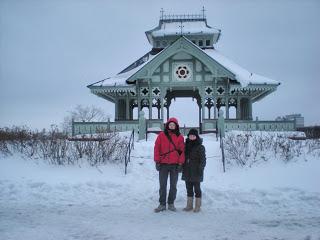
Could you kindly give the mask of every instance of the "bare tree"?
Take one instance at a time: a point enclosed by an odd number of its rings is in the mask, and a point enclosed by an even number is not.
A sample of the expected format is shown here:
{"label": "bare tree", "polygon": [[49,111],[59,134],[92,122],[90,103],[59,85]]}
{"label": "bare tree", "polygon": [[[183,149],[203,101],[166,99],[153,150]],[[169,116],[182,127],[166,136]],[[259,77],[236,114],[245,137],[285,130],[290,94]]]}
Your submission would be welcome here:
{"label": "bare tree", "polygon": [[78,122],[102,121],[107,121],[107,119],[111,116],[103,112],[103,110],[99,108],[92,105],[91,106],[87,106],[77,105],[74,109],[74,110],[69,111],[67,116],[64,119],[61,125],[63,131],[69,133],[71,133],[72,129],[72,120]]}

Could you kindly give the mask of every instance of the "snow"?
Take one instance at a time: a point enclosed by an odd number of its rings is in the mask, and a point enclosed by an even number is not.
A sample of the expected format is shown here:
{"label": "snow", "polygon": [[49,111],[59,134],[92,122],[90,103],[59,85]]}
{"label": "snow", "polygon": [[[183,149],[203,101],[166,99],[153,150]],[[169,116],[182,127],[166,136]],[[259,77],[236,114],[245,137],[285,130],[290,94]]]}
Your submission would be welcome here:
{"label": "snow", "polygon": [[145,62],[130,70],[120,74],[118,74],[112,77],[109,77],[103,80],[93,84],[90,86],[107,86],[112,87],[112,86],[116,87],[133,86],[135,85],[129,84],[125,81],[129,78],[134,74],[137,72],[144,66],[153,59],[156,55],[153,55],[149,54],[145,61]]}
{"label": "snow", "polygon": [[279,161],[273,161],[250,168],[230,168],[223,174],[219,146],[214,134],[203,135],[207,156],[204,180],[202,185],[203,197],[202,211],[198,214],[182,212],[186,202],[186,193],[184,183],[179,179],[176,203],[177,212],[166,211],[157,214],[152,211],[158,204],[158,175],[155,169],[153,159],[153,145],[157,134],[149,134],[148,140],[137,141],[128,168],[128,174],[124,176],[124,166],[111,164],[97,167],[91,167],[84,164],[80,166],[61,166],[49,165],[40,160],[25,160],[17,155],[0,159],[0,239],[14,240],[19,239],[130,239],[238,239],[250,240],[263,239],[320,239],[320,197],[319,180],[320,160],[315,158],[286,164]]}
{"label": "snow", "polygon": [[[213,28],[207,26],[205,21],[183,21],[183,34],[218,34],[221,32],[217,29]],[[153,37],[161,37],[171,35],[175,35],[180,34],[181,30],[181,21],[174,21],[172,22],[162,22],[160,29],[152,31],[152,33],[151,33]]]}
{"label": "snow", "polygon": [[278,81],[271,79],[265,77],[254,73],[252,73],[238,65],[231,60],[224,56],[218,51],[214,49],[205,49],[201,51],[203,51],[209,56],[227,69],[235,75],[236,80],[238,80],[243,88],[250,84],[274,84],[278,85],[279,83]]}
{"label": "snow", "polygon": [[146,130],[150,131],[161,131],[161,128],[159,127],[151,127]]}
{"label": "snow", "polygon": [[[245,87],[251,84],[272,84],[279,85],[280,82],[260,75],[255,73],[252,73],[235,63],[223,55],[215,49],[201,49],[196,45],[192,43],[200,49],[210,57],[223,66],[235,75],[236,80],[240,82],[241,87]],[[149,54],[143,63],[132,69],[123,73],[118,74],[112,77],[107,78],[103,80],[93,84],[90,86],[97,86],[120,87],[135,87],[131,84],[127,84],[127,80],[141,69],[148,63],[158,55]],[[160,30],[152,32],[153,35],[165,35],[176,34],[177,29],[176,28],[181,22],[171,22],[169,23],[163,23],[163,24]],[[206,31],[200,27],[202,26],[204,28],[206,22],[197,21],[193,22],[185,22],[184,25],[185,26],[184,31],[193,32]],[[217,30],[206,27],[207,31],[216,32]],[[187,41],[192,42],[188,38]],[[135,90],[135,88],[132,89]]]}

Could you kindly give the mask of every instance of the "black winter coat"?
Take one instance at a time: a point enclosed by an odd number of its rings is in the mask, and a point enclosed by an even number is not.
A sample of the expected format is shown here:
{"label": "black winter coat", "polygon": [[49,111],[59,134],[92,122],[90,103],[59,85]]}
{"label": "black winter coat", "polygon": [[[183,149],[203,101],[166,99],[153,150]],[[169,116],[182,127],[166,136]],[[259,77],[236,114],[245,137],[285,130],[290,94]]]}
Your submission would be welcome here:
{"label": "black winter coat", "polygon": [[205,147],[202,144],[202,140],[203,139],[199,138],[193,141],[192,141],[188,139],[186,141],[185,154],[185,162],[183,166],[182,179],[183,180],[193,182],[202,182],[203,180],[203,176],[204,170],[206,163]]}

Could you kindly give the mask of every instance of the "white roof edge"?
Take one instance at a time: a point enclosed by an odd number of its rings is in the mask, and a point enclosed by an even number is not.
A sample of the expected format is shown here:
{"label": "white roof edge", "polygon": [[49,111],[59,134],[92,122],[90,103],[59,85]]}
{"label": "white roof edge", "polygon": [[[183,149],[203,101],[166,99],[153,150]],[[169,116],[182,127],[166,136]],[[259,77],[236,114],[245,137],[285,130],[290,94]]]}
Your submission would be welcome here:
{"label": "white roof edge", "polygon": [[92,86],[110,86],[108,87],[132,86],[132,84],[128,84],[127,82],[127,78],[128,79],[137,72],[144,66],[154,58],[157,54],[155,55],[151,55],[149,52],[148,59],[148,60],[142,64],[141,64],[135,68],[132,69],[126,72],[119,74],[116,75],[112,77],[109,77],[103,80],[96,83],[89,85]]}
{"label": "white roof edge", "polygon": [[214,49],[200,49],[203,51],[210,57],[223,66],[235,75],[236,80],[240,83],[242,87],[245,87],[250,84],[271,84],[278,85],[281,83],[280,82],[263,76],[255,73],[250,72],[232,61],[223,55],[218,51]]}
{"label": "white roof edge", "polygon": [[[182,30],[183,34],[183,35],[194,34],[220,34],[221,30],[214,27],[209,27],[205,21],[183,21],[184,27]],[[180,31],[179,26],[181,23],[177,21],[172,21],[174,22],[163,22],[157,27],[153,29],[146,32],[147,33],[154,37],[160,37],[174,35],[179,35]]]}

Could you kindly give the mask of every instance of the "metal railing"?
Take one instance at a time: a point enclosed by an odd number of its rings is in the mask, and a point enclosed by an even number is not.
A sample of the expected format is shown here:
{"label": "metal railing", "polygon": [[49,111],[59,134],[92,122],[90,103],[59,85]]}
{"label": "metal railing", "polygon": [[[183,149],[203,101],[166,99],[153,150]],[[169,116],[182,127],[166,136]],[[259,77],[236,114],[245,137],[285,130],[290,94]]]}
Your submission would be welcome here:
{"label": "metal railing", "polygon": [[128,141],[125,157],[125,174],[127,174],[127,166],[130,161],[131,155],[131,150],[134,149],[134,130],[132,130],[129,140],[129,143]]}
{"label": "metal railing", "polygon": [[206,20],[206,16],[203,14],[164,14],[160,16],[160,20]]}
{"label": "metal railing", "polygon": [[225,172],[225,160],[224,149],[224,145],[223,138],[221,136],[221,132],[219,133],[220,141],[220,146],[222,154],[222,160],[223,168],[223,172]]}
{"label": "metal railing", "polygon": [[[290,120],[280,121],[269,121],[251,120],[229,119],[225,119],[225,130],[228,131],[234,130],[247,131],[296,131],[295,122]],[[216,125],[217,119],[204,119],[202,125],[202,131],[204,132],[208,132],[213,131]]]}

